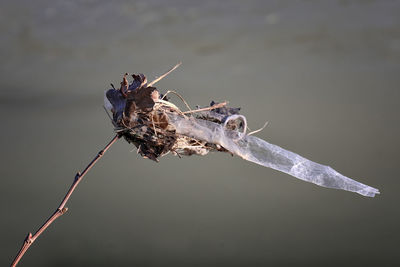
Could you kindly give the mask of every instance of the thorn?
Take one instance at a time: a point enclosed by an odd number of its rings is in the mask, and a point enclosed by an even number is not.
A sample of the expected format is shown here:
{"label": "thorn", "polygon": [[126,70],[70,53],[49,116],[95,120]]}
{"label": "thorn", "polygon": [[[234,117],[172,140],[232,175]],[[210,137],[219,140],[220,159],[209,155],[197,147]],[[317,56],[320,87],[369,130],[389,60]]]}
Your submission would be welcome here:
{"label": "thorn", "polygon": [[57,212],[61,215],[60,216],[67,212],[68,210],[68,208],[66,207],[62,207],[64,208],[57,208]]}
{"label": "thorn", "polygon": [[31,234],[30,231],[25,239],[26,244],[27,243],[31,243],[32,241],[32,232]]}

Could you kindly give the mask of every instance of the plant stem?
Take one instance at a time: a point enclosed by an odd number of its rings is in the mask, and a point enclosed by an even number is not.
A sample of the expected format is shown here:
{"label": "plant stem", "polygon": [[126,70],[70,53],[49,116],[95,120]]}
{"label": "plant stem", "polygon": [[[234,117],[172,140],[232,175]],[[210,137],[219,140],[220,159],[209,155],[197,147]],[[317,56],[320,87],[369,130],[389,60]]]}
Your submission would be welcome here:
{"label": "plant stem", "polygon": [[119,138],[117,134],[95,157],[87,166],[82,173],[78,172],[75,177],[73,182],[62,201],[56,210],[44,224],[39,228],[35,234],[29,233],[25,239],[23,244],[17,255],[11,265],[12,267],[16,266],[21,259],[25,253],[38,237],[53,223],[56,219],[62,215],[69,209],[65,206],[77,186],[84,176],[105,153]]}

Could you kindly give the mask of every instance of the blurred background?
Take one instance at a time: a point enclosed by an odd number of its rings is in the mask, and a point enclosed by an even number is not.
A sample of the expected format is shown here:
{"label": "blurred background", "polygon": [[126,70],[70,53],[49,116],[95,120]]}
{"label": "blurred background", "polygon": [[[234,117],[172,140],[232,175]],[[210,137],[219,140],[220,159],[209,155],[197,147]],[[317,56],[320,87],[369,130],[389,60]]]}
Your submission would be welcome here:
{"label": "blurred background", "polygon": [[68,203],[69,211],[52,225],[25,254],[19,266],[394,266],[399,263],[399,170],[400,1],[394,1],[144,1],[88,1],[1,1],[0,7],[0,111],[2,115],[0,204],[1,210],[0,266],[7,266],[15,256],[28,232],[34,232],[57,207],[74,177],[113,136],[113,128],[102,107],[104,92],[111,82],[118,86],[124,72],[142,72],[151,80],[182,60],[182,66],[158,84],[159,91],[176,90],[192,105],[206,106],[212,101],[229,100],[232,106],[240,106],[252,129],[257,129],[269,120],[269,126],[257,136],[317,162],[331,166],[345,175],[379,189],[382,194],[372,199],[353,193],[319,187],[223,153],[181,159],[168,155],[158,163],[140,158],[129,144],[122,140],[118,141],[84,179]]}

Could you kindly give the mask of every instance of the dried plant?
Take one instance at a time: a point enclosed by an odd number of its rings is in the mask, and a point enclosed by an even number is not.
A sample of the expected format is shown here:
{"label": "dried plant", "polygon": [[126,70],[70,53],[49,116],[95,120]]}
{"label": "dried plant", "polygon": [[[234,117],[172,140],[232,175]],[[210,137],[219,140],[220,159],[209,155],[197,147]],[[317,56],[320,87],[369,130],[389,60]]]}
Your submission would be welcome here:
{"label": "dried plant", "polygon": [[[287,173],[297,178],[325,187],[347,190],[371,197],[380,192],[376,189],[358,182],[340,174],[331,168],[308,160],[294,153],[253,136],[267,125],[260,129],[247,134],[247,122],[245,117],[239,114],[240,108],[233,108],[227,107],[227,102],[217,103],[212,101],[210,106],[192,110],[181,95],[173,91],[168,91],[163,95],[153,86],[179,66],[179,64],[150,83],[143,74],[131,74],[132,82],[128,83],[128,74],[124,75],[120,88],[116,89],[113,85],[105,94],[105,108],[115,129],[116,135],[96,156],[82,173],[77,173],[71,186],[61,203],[53,214],[37,231],[34,235],[29,233],[11,266],[16,266],[22,257],[32,244],[43,232],[52,223],[67,211],[66,204],[75,189],[84,176],[111,146],[115,142],[122,137],[137,148],[137,152],[143,157],[156,161],[161,157],[169,153],[179,156],[204,155],[212,151],[225,152],[239,156],[246,160]],[[176,94],[189,110],[182,111],[166,97],[170,94]]]}

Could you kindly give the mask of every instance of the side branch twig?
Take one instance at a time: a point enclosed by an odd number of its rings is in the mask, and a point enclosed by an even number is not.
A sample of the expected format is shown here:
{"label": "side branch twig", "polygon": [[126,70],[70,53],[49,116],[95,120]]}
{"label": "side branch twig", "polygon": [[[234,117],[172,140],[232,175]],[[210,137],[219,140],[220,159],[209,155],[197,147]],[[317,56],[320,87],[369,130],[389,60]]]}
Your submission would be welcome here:
{"label": "side branch twig", "polygon": [[23,244],[17,255],[11,265],[12,267],[16,266],[21,259],[25,253],[34,242],[56,219],[62,215],[69,209],[65,206],[77,186],[84,176],[95,164],[114,143],[120,138],[117,134],[95,157],[87,166],[82,172],[83,173],[78,172],[75,177],[73,182],[62,201],[56,210],[46,222],[39,228],[35,234],[29,233],[25,239]]}
{"label": "side branch twig", "polygon": [[214,104],[213,106],[198,109],[194,110],[191,110],[183,112],[181,113],[184,114],[194,113],[198,112],[211,110],[215,109],[220,108],[227,105],[229,103],[225,102],[221,102],[223,103]]}

